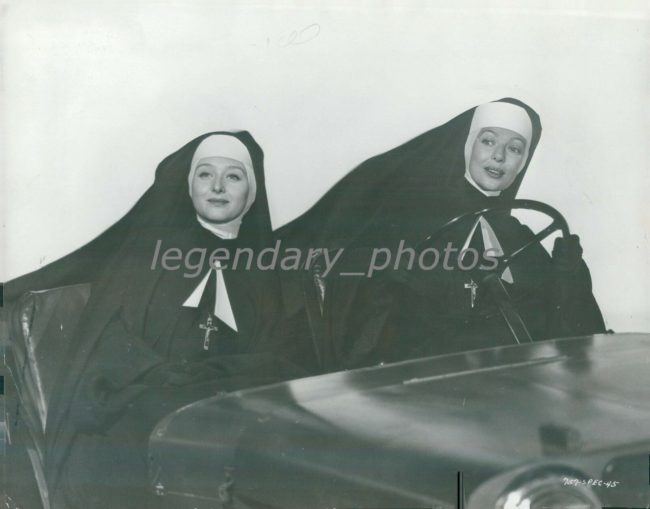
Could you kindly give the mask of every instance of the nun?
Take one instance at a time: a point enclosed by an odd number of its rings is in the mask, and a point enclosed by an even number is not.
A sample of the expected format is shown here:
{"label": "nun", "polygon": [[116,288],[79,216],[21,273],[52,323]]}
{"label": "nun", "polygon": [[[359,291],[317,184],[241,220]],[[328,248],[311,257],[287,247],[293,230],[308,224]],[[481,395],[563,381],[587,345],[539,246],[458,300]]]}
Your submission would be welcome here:
{"label": "nun", "polygon": [[[418,265],[402,274],[402,282],[392,287],[396,294],[391,326],[386,329],[391,338],[384,338],[384,345],[390,345],[387,352],[381,355],[383,360],[395,360],[555,338],[605,332],[605,327],[601,313],[592,292],[589,270],[584,262],[578,235],[556,237],[551,257],[540,244],[534,244],[496,275],[523,323],[523,327],[507,321],[493,288],[484,277],[497,267],[497,260],[525,245],[534,237],[533,232],[512,216],[509,209],[493,211],[460,223],[431,242],[425,244],[421,229],[419,250],[435,248],[439,253],[449,250],[453,257],[433,268]],[[541,128],[536,114],[524,104],[507,101],[498,101],[481,105],[474,109],[467,135],[461,139],[463,150],[463,171],[450,178],[426,209],[430,233],[435,232],[443,223],[468,212],[509,204],[519,186],[539,139]]]}
{"label": "nun", "polygon": [[[287,244],[325,246],[334,250],[342,248],[346,251],[328,277],[317,286],[318,307],[307,296],[314,293],[313,278],[282,274],[283,312],[287,319],[309,331],[320,349],[325,371],[363,366],[421,356],[513,343],[508,328],[483,288],[465,288],[475,282],[466,271],[454,270],[420,270],[418,265],[404,272],[401,260],[420,247],[425,239],[451,218],[476,209],[514,199],[529,166],[542,131],[538,113],[517,99],[507,98],[467,110],[451,120],[357,166],[307,212],[275,233]],[[557,240],[552,260],[541,246],[535,246],[500,276],[522,313],[534,339],[599,332],[604,331],[603,319],[591,291],[591,281],[577,237]],[[480,218],[475,224],[461,225],[434,245],[441,253],[449,241],[458,251],[472,247],[497,257],[521,245],[532,233],[505,212]],[[384,269],[370,274],[368,269],[376,249],[391,257]]]}
{"label": "nun", "polygon": [[[185,404],[216,394],[300,376],[304,373],[288,360],[295,346],[286,344],[278,328],[278,282],[275,274],[244,263],[235,269],[225,262],[237,248],[258,252],[271,244],[271,225],[264,178],[262,150],[247,132],[215,132],[198,137],[159,163],[154,182],[130,212],[113,227],[85,247],[49,267],[7,284],[12,296],[30,286],[34,289],[86,282],[91,284],[91,294],[67,352],[50,406],[45,437],[45,477],[53,506],[62,508],[147,507],[151,497],[147,469],[148,434],[162,417]],[[160,252],[166,256],[165,263],[153,263]],[[217,252],[218,258],[202,255]]]}

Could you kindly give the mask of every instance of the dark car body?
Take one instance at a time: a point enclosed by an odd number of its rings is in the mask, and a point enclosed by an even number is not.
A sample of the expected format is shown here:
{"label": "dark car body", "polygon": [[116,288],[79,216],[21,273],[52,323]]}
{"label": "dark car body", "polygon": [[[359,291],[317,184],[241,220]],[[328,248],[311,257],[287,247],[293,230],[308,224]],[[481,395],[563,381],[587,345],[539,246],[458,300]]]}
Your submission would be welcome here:
{"label": "dark car body", "polygon": [[650,507],[649,461],[650,447],[650,334],[610,334],[547,341],[447,355],[308,378],[207,399],[180,409],[164,419],[150,436],[151,481],[163,508],[384,508],[531,508]]}

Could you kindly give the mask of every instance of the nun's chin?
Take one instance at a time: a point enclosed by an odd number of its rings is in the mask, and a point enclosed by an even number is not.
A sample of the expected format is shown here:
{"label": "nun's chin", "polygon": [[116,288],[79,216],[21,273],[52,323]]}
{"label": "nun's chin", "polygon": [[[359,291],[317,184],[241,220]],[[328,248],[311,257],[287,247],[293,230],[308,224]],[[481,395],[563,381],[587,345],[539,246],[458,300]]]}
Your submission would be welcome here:
{"label": "nun's chin", "polygon": [[478,166],[470,166],[469,173],[471,180],[483,191],[492,193],[504,191],[510,187],[516,178],[517,173],[513,171],[495,170],[489,167]]}
{"label": "nun's chin", "polygon": [[234,210],[232,207],[224,207],[220,208],[210,207],[197,207],[196,210],[198,216],[208,223],[215,225],[221,225],[229,223],[235,220],[241,216],[244,208]]}

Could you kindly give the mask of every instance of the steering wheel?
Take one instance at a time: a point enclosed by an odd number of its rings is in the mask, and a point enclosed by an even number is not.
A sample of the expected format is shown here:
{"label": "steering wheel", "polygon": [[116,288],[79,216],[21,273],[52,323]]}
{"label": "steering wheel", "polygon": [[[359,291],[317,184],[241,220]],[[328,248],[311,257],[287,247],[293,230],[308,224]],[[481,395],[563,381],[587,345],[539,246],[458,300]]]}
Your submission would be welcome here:
{"label": "steering wheel", "polygon": [[470,212],[455,217],[447,222],[419,243],[416,250],[420,250],[438,238],[443,234],[460,224],[471,219],[476,219],[485,214],[496,211],[513,210],[530,210],[539,212],[551,218],[552,222],[545,228],[533,236],[530,240],[510,254],[499,258],[498,265],[495,270],[501,272],[510,265],[512,261],[528,250],[531,246],[541,242],[553,233],[559,230],[565,238],[569,236],[570,232],[567,221],[559,211],[547,204],[533,200],[512,200],[506,202]]}
{"label": "steering wheel", "polygon": [[559,211],[544,203],[532,200],[512,200],[503,203],[466,213],[451,219],[419,243],[416,250],[420,251],[439,237],[459,224],[472,219],[476,219],[485,214],[496,211],[513,210],[530,210],[539,212],[551,218],[551,223],[525,243],[510,254],[497,258],[497,266],[486,274],[481,283],[487,286],[517,343],[533,341],[524,322],[513,304],[506,288],[498,275],[502,273],[513,261],[524,253],[532,246],[541,242],[554,232],[559,230],[565,239],[571,234],[566,220]]}

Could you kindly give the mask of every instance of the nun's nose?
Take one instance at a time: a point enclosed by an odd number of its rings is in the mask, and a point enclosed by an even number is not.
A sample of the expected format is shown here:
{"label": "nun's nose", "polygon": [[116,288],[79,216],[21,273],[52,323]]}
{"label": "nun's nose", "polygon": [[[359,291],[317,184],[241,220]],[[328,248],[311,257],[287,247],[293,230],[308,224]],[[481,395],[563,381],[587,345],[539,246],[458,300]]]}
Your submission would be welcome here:
{"label": "nun's nose", "polygon": [[215,192],[220,193],[224,192],[225,188],[224,186],[224,182],[222,178],[216,178],[214,182],[213,189]]}
{"label": "nun's nose", "polygon": [[505,147],[502,145],[498,145],[494,148],[493,152],[492,157],[495,161],[500,162],[504,161],[505,157]]}

